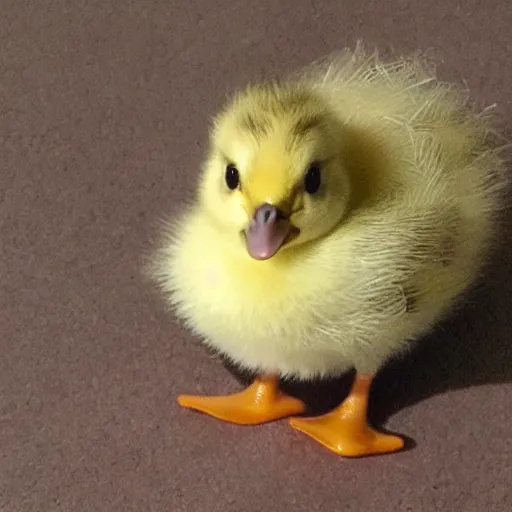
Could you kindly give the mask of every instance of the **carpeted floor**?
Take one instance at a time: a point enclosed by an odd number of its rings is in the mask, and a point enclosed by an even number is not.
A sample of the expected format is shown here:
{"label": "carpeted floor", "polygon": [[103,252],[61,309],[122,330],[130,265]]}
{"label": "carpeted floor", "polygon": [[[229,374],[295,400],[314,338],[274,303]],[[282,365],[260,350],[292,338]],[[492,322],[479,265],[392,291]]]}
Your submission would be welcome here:
{"label": "carpeted floor", "polygon": [[[472,295],[469,305],[438,329],[410,358],[385,370],[376,382],[371,418],[390,429],[410,436],[409,449],[396,455],[356,460],[340,459],[282,422],[253,428],[232,426],[178,408],[175,399],[178,392],[226,392],[241,388],[237,378],[173,322],[158,293],[141,277],[140,264],[154,236],[157,221],[191,191],[203,153],[208,120],[227,94],[248,81],[287,72],[327,52],[353,44],[357,38],[405,52],[432,47],[445,59],[440,73],[447,79],[465,80],[479,104],[499,104],[499,119],[507,135],[511,134],[512,9],[506,0],[426,1],[297,0],[293,1],[163,0],[116,2],[112,0],[3,0],[0,19],[0,512],[127,512],[394,511],[501,512],[512,510],[512,353],[510,341],[512,292],[511,229],[504,231],[502,247],[485,283]],[[303,390],[318,409],[338,399],[327,392],[333,384]]]}

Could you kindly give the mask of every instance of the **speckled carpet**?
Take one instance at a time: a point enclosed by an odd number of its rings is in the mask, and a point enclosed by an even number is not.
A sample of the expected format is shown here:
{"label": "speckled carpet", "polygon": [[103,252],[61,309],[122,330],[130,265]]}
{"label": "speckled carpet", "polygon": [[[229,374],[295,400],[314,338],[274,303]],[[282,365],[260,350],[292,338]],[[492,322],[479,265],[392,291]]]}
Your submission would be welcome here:
{"label": "speckled carpet", "polygon": [[[208,121],[226,95],[246,82],[286,72],[361,38],[384,49],[392,46],[401,53],[431,47],[445,60],[439,72],[448,80],[465,80],[480,104],[498,104],[501,127],[511,136],[512,9],[506,0],[427,1],[211,0],[153,0],[118,2],[111,0],[3,0],[0,12],[0,512],[233,512],[394,511],[503,512],[512,510],[512,294],[511,229],[503,231],[503,245],[484,283],[471,296],[467,306],[437,329],[409,358],[386,369],[375,383],[371,415],[375,422],[410,437],[407,451],[389,456],[355,460],[340,459],[282,422],[252,428],[228,425],[178,408],[175,398],[179,392],[223,393],[241,388],[240,380],[219,360],[210,356],[166,311],[160,295],[140,276],[141,259],[152,242],[156,222],[190,192],[204,151]],[[313,389],[303,389],[313,408],[324,409],[341,398],[347,384],[322,383]]]}

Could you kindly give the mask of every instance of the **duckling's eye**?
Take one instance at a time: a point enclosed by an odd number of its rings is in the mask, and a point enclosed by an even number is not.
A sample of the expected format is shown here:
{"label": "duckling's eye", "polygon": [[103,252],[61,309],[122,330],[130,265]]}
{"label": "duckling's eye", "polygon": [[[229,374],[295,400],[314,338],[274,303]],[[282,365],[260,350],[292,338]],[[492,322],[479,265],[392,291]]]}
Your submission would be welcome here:
{"label": "duckling's eye", "polygon": [[225,175],[225,180],[228,187],[231,190],[237,189],[240,183],[239,173],[236,167],[232,164],[228,164],[226,168]]}
{"label": "duckling's eye", "polygon": [[321,183],[321,172],[320,165],[314,162],[308,169],[306,173],[304,183],[305,189],[307,193],[312,194],[316,193],[320,187]]}

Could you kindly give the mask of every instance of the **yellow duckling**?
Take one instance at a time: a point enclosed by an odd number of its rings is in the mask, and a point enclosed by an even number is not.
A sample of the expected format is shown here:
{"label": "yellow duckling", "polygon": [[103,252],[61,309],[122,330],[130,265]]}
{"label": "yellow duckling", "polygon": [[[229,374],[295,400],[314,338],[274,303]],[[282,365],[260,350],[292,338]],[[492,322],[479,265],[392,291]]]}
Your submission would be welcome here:
{"label": "yellow duckling", "polygon": [[[257,424],[290,416],[290,425],[342,456],[358,456],[396,451],[404,446],[403,438],[373,429],[367,422],[367,408],[372,379],[387,360],[403,351],[451,309],[457,299],[475,279],[487,257],[496,228],[504,180],[502,159],[488,145],[489,126],[485,116],[471,112],[460,93],[435,79],[423,57],[417,56],[387,63],[359,48],[324,59],[284,82],[252,86],[234,96],[214,121],[209,154],[202,171],[197,197],[182,216],[171,224],[151,271],[178,315],[202,341],[240,366],[258,372],[259,378],[243,392],[228,396],[179,396],[179,404],[237,424]],[[305,404],[279,390],[279,377],[311,378],[338,375],[354,367],[357,374],[350,394],[338,408],[321,417],[301,418]]]}

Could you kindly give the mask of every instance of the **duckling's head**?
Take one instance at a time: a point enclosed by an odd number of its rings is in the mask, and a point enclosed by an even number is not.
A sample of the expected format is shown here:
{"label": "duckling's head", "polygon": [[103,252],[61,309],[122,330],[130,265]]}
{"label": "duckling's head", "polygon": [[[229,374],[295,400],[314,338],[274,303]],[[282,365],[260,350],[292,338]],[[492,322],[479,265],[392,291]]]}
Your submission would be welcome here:
{"label": "duckling's head", "polygon": [[211,147],[200,188],[200,200],[215,223],[222,231],[238,235],[251,257],[261,260],[269,259],[291,247],[296,247],[324,236],[338,224],[347,212],[350,193],[350,183],[343,156],[343,126],[322,98],[312,91],[298,86],[272,84],[248,88],[234,97],[223,111],[216,117],[211,136]]}

